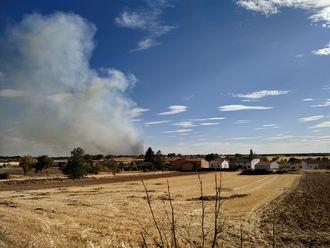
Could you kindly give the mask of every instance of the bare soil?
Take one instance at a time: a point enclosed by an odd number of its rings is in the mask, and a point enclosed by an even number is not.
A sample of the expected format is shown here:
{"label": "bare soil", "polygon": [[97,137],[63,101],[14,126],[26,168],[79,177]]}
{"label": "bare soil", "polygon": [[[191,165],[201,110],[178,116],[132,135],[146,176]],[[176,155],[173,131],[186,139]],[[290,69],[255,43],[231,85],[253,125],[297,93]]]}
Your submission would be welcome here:
{"label": "bare soil", "polygon": [[295,187],[286,194],[283,195],[271,202],[262,214],[262,219],[260,228],[266,239],[273,240],[277,247],[330,247],[330,173],[318,172],[306,172]]}

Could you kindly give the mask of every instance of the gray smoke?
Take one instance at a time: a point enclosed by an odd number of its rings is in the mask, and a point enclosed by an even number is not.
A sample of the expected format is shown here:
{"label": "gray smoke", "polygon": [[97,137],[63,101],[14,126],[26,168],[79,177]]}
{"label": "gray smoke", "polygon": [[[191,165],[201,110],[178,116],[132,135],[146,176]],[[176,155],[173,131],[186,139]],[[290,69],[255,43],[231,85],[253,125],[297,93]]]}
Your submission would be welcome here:
{"label": "gray smoke", "polygon": [[134,154],[142,152],[143,148],[142,141],[131,120],[130,111],[136,105],[125,94],[127,90],[134,86],[136,79],[133,75],[126,75],[120,71],[112,68],[98,70],[90,69],[89,60],[94,48],[93,38],[96,31],[95,26],[86,20],[75,14],[70,13],[56,13],[48,16],[33,14],[24,17],[21,23],[8,27],[0,43],[0,154],[20,154],[29,153],[36,154],[47,153],[53,155],[68,154],[73,147],[80,146],[90,153],[97,153]]}

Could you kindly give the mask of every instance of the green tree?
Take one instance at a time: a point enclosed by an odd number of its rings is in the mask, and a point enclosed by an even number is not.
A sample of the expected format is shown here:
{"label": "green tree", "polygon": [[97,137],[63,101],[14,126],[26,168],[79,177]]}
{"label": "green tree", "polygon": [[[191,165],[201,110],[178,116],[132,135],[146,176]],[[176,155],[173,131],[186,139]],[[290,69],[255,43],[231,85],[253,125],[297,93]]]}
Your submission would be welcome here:
{"label": "green tree", "polygon": [[144,161],[147,162],[153,162],[154,156],[155,156],[154,151],[150,148],[152,147],[149,147],[146,152],[144,157]]}
{"label": "green tree", "polygon": [[212,154],[207,154],[205,157],[205,158],[207,161],[211,161],[216,159],[220,156],[218,154],[210,153]]}
{"label": "green tree", "polygon": [[249,159],[251,160],[256,158],[257,157],[256,152],[255,154],[251,148],[250,150]]}
{"label": "green tree", "polygon": [[42,155],[37,158],[37,161],[35,165],[35,173],[42,172],[44,169],[48,175],[48,167],[49,169],[52,165],[53,167],[53,159],[49,157],[46,155]]}
{"label": "green tree", "polygon": [[152,161],[155,166],[155,168],[159,170],[163,170],[166,169],[164,156],[162,154],[160,150],[158,150],[154,156]]}
{"label": "green tree", "polygon": [[62,168],[63,173],[73,178],[80,178],[84,176],[88,173],[89,165],[91,159],[88,154],[87,156],[82,148],[79,147],[74,149],[71,152],[71,156],[68,161],[67,165]]}
{"label": "green tree", "polygon": [[31,169],[32,169],[36,162],[35,160],[32,156],[28,155],[21,157],[19,161],[19,165],[22,169],[24,173],[25,176]]}

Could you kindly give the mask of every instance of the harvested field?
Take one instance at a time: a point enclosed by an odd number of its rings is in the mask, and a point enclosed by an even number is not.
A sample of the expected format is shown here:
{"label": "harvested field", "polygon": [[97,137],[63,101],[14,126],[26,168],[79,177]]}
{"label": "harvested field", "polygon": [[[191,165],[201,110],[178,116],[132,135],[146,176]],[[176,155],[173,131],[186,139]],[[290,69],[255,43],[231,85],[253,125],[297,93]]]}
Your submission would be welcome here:
{"label": "harvested field", "polygon": [[[274,241],[277,247],[330,247],[330,213],[329,209],[330,205],[330,173],[312,172],[304,174],[296,187],[287,193],[276,199],[269,205],[269,208],[264,210],[260,230],[265,234],[265,239],[272,240],[274,236]],[[275,235],[271,235],[274,227]]]}
{"label": "harvested field", "polygon": [[[134,248],[141,240],[142,228],[148,231],[152,234],[156,234],[145,197],[145,193],[142,184],[138,181],[127,181],[123,182],[92,185],[63,187],[27,190],[20,189],[16,191],[2,191],[0,199],[0,247],[125,247],[124,244],[132,244]],[[235,172],[227,172],[222,175],[223,192],[221,196],[224,202],[222,206],[222,219],[225,220],[224,232],[221,236],[221,242],[227,247],[237,247],[240,242],[240,227],[242,222],[244,241],[244,245],[248,247],[260,247],[267,246],[270,242],[256,235],[255,229],[259,219],[258,210],[283,193],[288,191],[299,179],[301,175],[272,175],[242,176]],[[191,237],[198,237],[200,233],[201,200],[188,201],[191,199],[198,199],[200,192],[197,175],[189,175],[168,177],[171,193],[171,198],[177,219],[178,235],[183,237],[188,235],[184,232],[189,224]],[[155,214],[162,227],[166,227],[166,213],[164,209],[169,209],[169,199],[167,193],[167,178],[154,178],[145,181]],[[214,196],[214,173],[201,174],[203,182],[204,196]],[[214,200],[205,201],[206,210],[205,221],[206,228],[212,228]]]}

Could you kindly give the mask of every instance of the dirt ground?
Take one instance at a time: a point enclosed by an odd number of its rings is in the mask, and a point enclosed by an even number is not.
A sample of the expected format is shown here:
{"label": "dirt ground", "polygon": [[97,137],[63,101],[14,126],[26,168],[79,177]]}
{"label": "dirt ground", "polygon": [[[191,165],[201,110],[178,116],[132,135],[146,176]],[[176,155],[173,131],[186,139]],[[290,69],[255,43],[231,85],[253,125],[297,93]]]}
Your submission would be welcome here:
{"label": "dirt ground", "polygon": [[330,247],[330,213],[329,209],[330,205],[330,172],[310,171],[304,173],[297,186],[292,188],[290,191],[273,200],[263,212],[262,217],[260,229],[268,240],[274,238],[275,247]]}
{"label": "dirt ground", "polygon": [[[154,234],[153,224],[145,197],[145,193],[140,181],[136,180],[122,182],[91,185],[80,187],[76,186],[26,190],[22,188],[1,192],[0,199],[0,247],[121,247],[137,247],[141,239],[142,228]],[[297,174],[247,176],[240,175],[236,172],[223,172],[222,177],[223,198],[227,198],[222,205],[222,218],[225,222],[224,231],[221,239],[225,247],[238,247],[240,240],[240,227],[242,223],[244,247],[268,247],[270,242],[255,230],[260,223],[259,210],[284,192],[288,192],[291,187],[297,184],[301,176]],[[198,237],[200,228],[201,202],[193,199],[200,196],[197,175],[188,175],[168,177],[178,228],[184,231],[188,222],[192,228],[190,235]],[[169,203],[166,199],[167,193],[166,177],[145,180],[156,216],[160,223],[165,222],[166,216],[165,209],[169,210]],[[204,195],[214,195],[214,173],[202,174]],[[213,201],[206,201],[206,227],[212,227],[212,219]],[[239,194],[243,197],[233,197]],[[186,235],[183,231],[179,235]]]}

